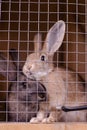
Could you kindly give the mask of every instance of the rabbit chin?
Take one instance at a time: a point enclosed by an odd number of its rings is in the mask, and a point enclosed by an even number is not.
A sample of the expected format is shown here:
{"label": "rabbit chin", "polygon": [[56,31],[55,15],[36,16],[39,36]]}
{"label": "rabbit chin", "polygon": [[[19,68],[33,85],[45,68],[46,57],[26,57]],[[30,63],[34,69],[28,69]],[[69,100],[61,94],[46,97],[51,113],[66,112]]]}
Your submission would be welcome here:
{"label": "rabbit chin", "polygon": [[37,79],[35,80],[41,80],[42,78],[43,77],[49,74],[52,70],[52,69],[47,70],[49,71],[45,70],[47,71],[41,71],[34,73],[33,72],[33,76]]}
{"label": "rabbit chin", "polygon": [[38,80],[40,80],[42,77],[47,75],[49,73],[45,72],[38,72],[33,76]]}

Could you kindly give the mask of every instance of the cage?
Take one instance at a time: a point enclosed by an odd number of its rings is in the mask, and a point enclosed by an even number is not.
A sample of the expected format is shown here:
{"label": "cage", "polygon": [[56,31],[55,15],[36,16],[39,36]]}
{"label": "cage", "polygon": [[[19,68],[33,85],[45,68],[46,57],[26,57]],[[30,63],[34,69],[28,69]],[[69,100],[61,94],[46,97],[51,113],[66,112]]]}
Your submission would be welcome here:
{"label": "cage", "polygon": [[[28,83],[26,86],[25,84],[27,81],[27,84],[29,79],[22,74],[22,68],[26,60],[26,57],[30,54],[34,52],[34,44],[33,40],[36,33],[41,33],[42,35],[42,42],[43,44],[47,33],[52,26],[53,26],[56,21],[62,20],[65,22],[66,26],[65,34],[63,42],[59,50],[55,53],[54,58],[54,63],[56,67],[61,66],[65,67],[66,76],[69,71],[69,69],[72,70],[76,78],[76,83],[78,83],[78,78],[77,74],[79,75],[81,79],[81,83],[84,84],[85,91],[80,93],[84,93],[84,100],[83,104],[87,105],[86,94],[87,67],[86,66],[87,58],[86,54],[87,48],[86,43],[87,39],[86,36],[87,26],[86,24],[87,18],[86,14],[87,10],[86,11],[87,1],[85,0],[0,0],[0,53],[1,57],[0,62],[0,73],[0,109],[0,121],[3,122],[9,122],[9,114],[15,116],[16,114],[15,120],[10,120],[12,122],[29,122],[28,115],[28,114],[32,113],[37,114],[39,108],[38,106],[39,102],[40,101],[36,100],[31,101],[36,105],[36,109],[31,111],[27,110],[27,105],[28,105],[29,101],[27,95],[27,94],[22,96],[25,96],[25,100],[20,100],[23,102],[18,101],[20,95],[24,94],[23,92],[24,90],[26,94],[28,90],[27,88],[26,91],[24,87],[28,88]],[[46,96],[47,91],[46,91],[43,86],[40,94],[42,94],[42,97],[41,97],[38,92],[39,88],[38,85],[39,83],[34,81],[30,81],[28,82],[35,83],[36,87],[33,92],[32,94],[36,94],[34,99],[38,99],[38,94],[39,96],[42,100],[46,100],[43,96]],[[77,95],[79,94],[78,89],[79,85],[74,86],[76,90],[76,94],[75,98],[78,105],[78,99]],[[14,109],[14,110],[9,111],[9,104],[11,104],[11,102]],[[26,107],[20,110],[19,106],[23,103]],[[10,92],[14,95],[10,101],[9,102]],[[16,91],[14,86],[12,91],[11,89],[12,85],[12,84],[16,84]],[[20,116],[24,116],[22,115],[25,114],[25,119],[23,120],[20,119]],[[23,84],[23,88],[19,89],[19,84],[21,84],[22,82],[21,88]],[[74,92],[68,92],[67,90],[67,93],[71,94]],[[20,75],[22,75],[22,77],[20,80]],[[43,88],[45,91],[45,93],[43,93]],[[67,101],[68,100],[66,96],[66,103]],[[65,78],[67,78],[67,82],[68,82],[68,77]],[[67,117],[67,112],[66,114],[65,112],[66,116]],[[67,118],[66,119],[65,123],[66,121],[67,123]],[[32,114],[30,115],[32,118]],[[13,99],[16,98],[16,100]],[[34,91],[37,90],[36,92]],[[21,108],[23,107],[22,105]],[[33,105],[32,108],[34,107]],[[26,78],[26,82],[25,81]],[[67,87],[67,83],[66,84]]]}

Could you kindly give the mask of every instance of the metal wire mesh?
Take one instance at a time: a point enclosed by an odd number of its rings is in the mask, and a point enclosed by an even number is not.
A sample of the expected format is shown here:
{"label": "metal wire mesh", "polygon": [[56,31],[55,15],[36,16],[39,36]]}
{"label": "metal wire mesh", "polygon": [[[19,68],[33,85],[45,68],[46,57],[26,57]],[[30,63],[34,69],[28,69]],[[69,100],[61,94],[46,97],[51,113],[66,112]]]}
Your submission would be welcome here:
{"label": "metal wire mesh", "polygon": [[[1,13],[0,26],[0,51],[1,55],[4,55],[1,57],[6,57],[0,60],[1,68],[0,67],[1,72],[0,77],[0,93],[1,97],[0,102],[0,122],[4,121],[6,122],[11,121],[18,122],[22,121],[26,122],[30,121],[28,116],[31,112],[36,114],[39,108],[38,105],[38,100],[31,101],[36,104],[34,111],[28,110],[27,105],[29,105],[29,101],[26,93],[25,98],[27,100],[22,100],[23,103],[19,103],[19,97],[20,93],[22,95],[25,90],[27,94],[28,89],[23,88],[18,87],[21,82],[23,83],[28,82],[28,80],[22,73],[22,79],[21,81],[20,74],[22,71],[22,67],[25,62],[26,58],[30,53],[34,52],[34,47],[33,40],[36,33],[42,33],[42,43],[44,43],[45,38],[48,31],[56,21],[60,20],[64,20],[66,24],[66,32],[65,37],[63,41],[63,43],[59,50],[55,53],[54,58],[54,62],[55,66],[64,66],[66,69],[66,89],[68,89],[68,83],[67,85],[68,79],[67,74],[69,69],[74,70],[73,74],[74,72],[76,79],[76,83],[78,82],[78,78],[77,74],[79,74],[82,80],[81,83],[86,84],[87,77],[86,56],[86,28],[86,7],[87,3],[83,0],[29,0],[1,0],[0,2],[1,6],[0,15]],[[17,58],[13,59],[11,57],[9,54],[9,50],[15,54],[15,50],[10,50],[11,49],[16,49],[17,53]],[[79,83],[75,86],[76,88],[76,99],[78,105],[78,91]],[[9,104],[10,104],[13,103],[14,110],[10,111],[9,108]],[[19,106],[24,103],[25,107],[27,108],[19,110]],[[9,97],[10,93],[14,93],[14,95],[11,101],[9,101]],[[9,113],[14,113],[13,115],[15,119],[13,120],[8,118],[12,118],[10,117],[9,117]],[[35,89],[34,91],[35,95],[36,94],[36,100],[38,96],[38,91],[35,92]],[[16,90],[14,86],[12,89],[12,85],[16,83]],[[13,68],[9,65],[14,64],[12,63],[16,64]],[[36,83],[36,89],[37,91],[38,89],[38,83]],[[69,102],[66,96],[66,103]],[[70,94],[74,92],[68,92],[67,90],[67,95],[68,93]],[[86,104],[86,95],[84,104]],[[67,120],[67,113],[65,113],[66,115],[66,122]],[[22,116],[24,112],[25,117],[22,117]],[[14,72],[16,73],[16,77],[14,76]],[[85,95],[86,93],[86,88],[84,93]],[[26,87],[28,88],[28,84],[27,83]],[[10,74],[11,78],[8,78]],[[3,64],[3,68],[2,70],[2,66]],[[30,116],[32,117],[32,113]],[[16,101],[14,99],[15,97]],[[17,106],[17,108],[14,107]],[[2,74],[5,73],[7,74]]]}

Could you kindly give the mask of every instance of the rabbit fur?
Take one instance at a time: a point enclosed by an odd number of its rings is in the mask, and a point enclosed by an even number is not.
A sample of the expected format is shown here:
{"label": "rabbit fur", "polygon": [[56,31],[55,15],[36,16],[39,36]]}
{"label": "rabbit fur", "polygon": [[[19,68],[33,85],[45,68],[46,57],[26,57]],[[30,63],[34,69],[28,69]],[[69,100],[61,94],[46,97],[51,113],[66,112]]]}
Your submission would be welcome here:
{"label": "rabbit fur", "polygon": [[[10,51],[10,55],[12,59],[13,60],[10,60],[8,67],[8,82],[12,82],[11,83],[9,87],[8,96],[8,101],[6,98],[7,104],[8,102],[8,107],[5,108],[8,108],[8,121],[15,122],[29,122],[32,117],[35,116],[37,111],[38,111],[39,107],[39,102],[46,100],[46,90],[44,86],[40,83],[36,82],[35,80],[27,79],[25,75],[22,72],[22,65],[18,65],[18,54],[16,50],[15,49],[11,49]],[[1,74],[5,77],[7,77],[7,59],[2,55],[4,54],[0,54],[0,60],[2,64],[0,64],[0,74]]]}
{"label": "rabbit fur", "polygon": [[[48,97],[47,101],[44,103],[40,103],[40,109],[37,114],[37,117],[31,119],[30,122],[33,123],[37,123],[39,122],[46,123],[44,122],[49,123],[57,121],[70,121],[68,122],[75,121],[86,121],[86,111],[77,111],[66,113],[61,110],[61,107],[64,105],[71,106],[75,106],[84,104],[85,100],[85,89],[78,76],[79,75],[74,74],[74,72],[70,71],[66,71],[65,69],[57,67],[54,67],[53,63],[53,59],[54,53],[58,50],[62,43],[64,37],[65,31],[65,22],[61,20],[55,23],[48,32],[42,49],[41,46],[41,35],[39,34],[36,35],[34,39],[35,47],[35,53],[33,53],[29,55],[28,56],[25,63],[23,67],[23,72],[28,78],[35,79],[41,82],[45,86],[47,91]],[[78,78],[78,82],[77,80]]]}

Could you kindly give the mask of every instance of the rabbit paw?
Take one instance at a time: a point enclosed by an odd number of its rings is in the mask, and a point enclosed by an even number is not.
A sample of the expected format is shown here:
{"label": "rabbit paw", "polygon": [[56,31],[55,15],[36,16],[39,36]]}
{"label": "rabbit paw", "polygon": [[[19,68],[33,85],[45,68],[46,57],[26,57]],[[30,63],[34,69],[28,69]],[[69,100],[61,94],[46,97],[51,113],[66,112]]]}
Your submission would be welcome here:
{"label": "rabbit paw", "polygon": [[47,117],[49,118],[44,118],[42,121],[42,123],[51,123],[55,122],[55,119],[53,118]]}
{"label": "rabbit paw", "polygon": [[33,117],[30,121],[30,123],[39,123],[41,121],[39,119],[34,117],[34,119]]}

